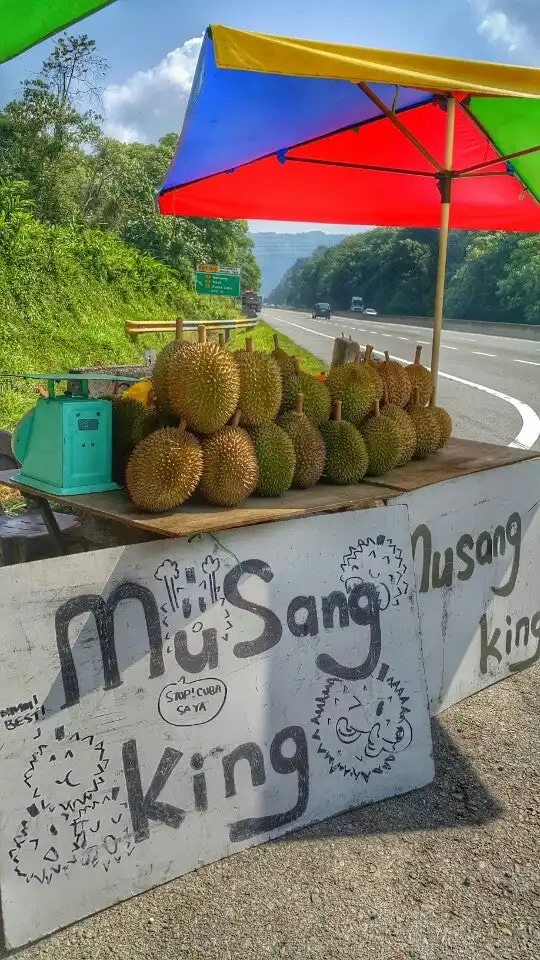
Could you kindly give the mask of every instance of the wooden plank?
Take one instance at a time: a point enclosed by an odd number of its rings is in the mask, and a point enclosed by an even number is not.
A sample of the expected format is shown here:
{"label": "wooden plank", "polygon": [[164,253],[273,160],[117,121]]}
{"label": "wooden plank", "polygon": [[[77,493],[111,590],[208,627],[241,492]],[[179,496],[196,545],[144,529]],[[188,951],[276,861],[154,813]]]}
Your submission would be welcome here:
{"label": "wooden plank", "polygon": [[7,483],[36,498],[41,496],[69,506],[79,514],[97,517],[158,537],[180,537],[320,514],[364,509],[380,505],[386,500],[431,484],[538,457],[539,453],[474,441],[451,439],[443,450],[424,461],[415,461],[380,478],[370,478],[368,482],[346,487],[320,485],[307,490],[293,490],[276,499],[250,498],[237,508],[222,508],[194,502],[183,506],[172,512],[161,514],[141,513],[132,503],[124,490],[71,497],[47,497],[40,492],[11,481],[12,471],[0,472],[0,482]]}
{"label": "wooden plank", "polygon": [[445,448],[423,461],[413,461],[405,466],[391,471],[380,478],[372,478],[371,482],[375,485],[380,484],[386,488],[390,486],[398,489],[402,492],[409,492],[451,479],[540,457],[540,452],[532,450],[525,450],[487,443],[451,438]]}
{"label": "wooden plank", "polygon": [[[369,483],[361,483],[357,485],[342,487],[320,485],[307,490],[290,491],[279,498],[272,499],[252,497],[236,508],[212,507],[202,503],[190,503],[166,514],[151,514],[138,511],[124,490],[96,494],[66,497],[54,497],[55,501],[69,506],[78,513],[102,518],[162,537],[181,537],[257,524],[298,518],[319,514],[364,509],[381,505],[386,497],[397,495],[401,490]],[[0,481],[16,487],[24,493],[39,497],[41,493],[9,480],[13,472],[7,471],[0,475]]]}

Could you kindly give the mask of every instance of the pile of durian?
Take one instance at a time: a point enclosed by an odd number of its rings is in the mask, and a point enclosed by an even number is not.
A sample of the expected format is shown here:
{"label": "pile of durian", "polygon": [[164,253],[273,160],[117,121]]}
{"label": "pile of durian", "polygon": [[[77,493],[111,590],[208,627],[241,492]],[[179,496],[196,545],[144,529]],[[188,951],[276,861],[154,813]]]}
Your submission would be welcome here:
{"label": "pile of durian", "polygon": [[371,346],[357,351],[354,362],[332,368],[325,379],[301,371],[297,359],[280,348],[275,335],[273,353],[254,350],[252,339],[247,336],[244,349],[231,353],[223,343],[207,341],[205,328],[200,326],[197,343],[175,339],[160,352],[154,365],[150,406],[131,394],[113,399],[113,463],[115,479],[126,486],[133,503],[143,511],[164,512],[180,506],[194,495],[210,504],[233,507],[252,495],[275,498],[291,488],[307,489],[320,481],[332,484],[354,484],[366,477],[377,477],[412,460],[428,457],[448,441],[453,427],[449,413],[433,404],[431,372],[421,364],[421,346],[417,347],[414,363],[406,367],[386,356],[383,362],[373,360]]}

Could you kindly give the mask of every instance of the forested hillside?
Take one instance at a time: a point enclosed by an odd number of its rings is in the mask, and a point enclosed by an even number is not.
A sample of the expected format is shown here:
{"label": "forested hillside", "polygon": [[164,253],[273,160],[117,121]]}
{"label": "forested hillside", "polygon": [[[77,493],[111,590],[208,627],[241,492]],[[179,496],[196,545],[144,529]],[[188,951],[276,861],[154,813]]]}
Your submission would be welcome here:
{"label": "forested hillside", "polygon": [[[329,301],[335,309],[348,309],[352,295],[363,296],[366,304],[385,314],[416,316],[432,315],[433,308],[438,232],[433,230],[374,229],[348,238],[332,248],[320,248],[309,258],[298,260],[282,279],[269,298],[277,303],[307,307],[318,301]],[[453,231],[449,239],[445,317],[498,322],[540,323],[540,236],[531,235]]]}
{"label": "forested hillside", "polygon": [[[103,136],[99,112],[100,88],[107,68],[87,36],[60,38],[38,76],[23,82],[19,96],[0,110],[0,370],[5,371],[39,371],[85,363],[129,362],[140,357],[143,344],[133,345],[123,336],[124,320],[183,316],[196,319],[231,314],[232,302],[196,296],[193,291],[195,262],[216,262],[241,266],[243,286],[258,289],[260,279],[245,221],[164,218],[155,212],[154,191],[162,181],[177,143],[177,135],[171,132],[156,145],[122,143]],[[0,394],[0,426],[10,425],[29,403],[29,388],[20,384]]]}

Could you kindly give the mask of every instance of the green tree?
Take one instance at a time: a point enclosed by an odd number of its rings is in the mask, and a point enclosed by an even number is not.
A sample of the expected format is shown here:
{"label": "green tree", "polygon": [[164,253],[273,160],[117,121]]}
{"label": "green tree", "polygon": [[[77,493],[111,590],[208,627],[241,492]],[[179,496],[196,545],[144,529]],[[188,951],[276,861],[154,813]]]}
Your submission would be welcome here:
{"label": "green tree", "polygon": [[497,291],[502,308],[506,314],[506,318],[515,322],[540,324],[540,237],[536,235],[527,235],[514,238],[514,248],[508,250],[508,258],[504,267],[503,273],[497,284]]}
{"label": "green tree", "polygon": [[106,68],[95,52],[95,43],[85,36],[60,38],[49,57],[45,60],[39,75],[23,82],[22,97],[9,103],[0,114],[0,176],[27,181],[38,218],[50,223],[68,222],[78,218],[90,160],[89,155],[100,138],[99,116],[90,109],[79,109],[78,105],[83,93],[95,95],[97,79]]}
{"label": "green tree", "polygon": [[506,275],[508,259],[516,248],[517,236],[513,234],[497,233],[479,233],[472,235],[461,264],[454,272],[448,281],[445,302],[445,312],[447,316],[473,320],[481,320],[502,321],[509,318],[507,304],[502,301],[499,293],[501,282]]}
{"label": "green tree", "polygon": [[0,176],[27,183],[27,191],[37,220],[53,225],[83,225],[112,232],[142,253],[147,253],[174,270],[185,283],[192,285],[196,262],[212,262],[241,266],[243,287],[259,289],[260,271],[255,261],[245,221],[163,217],[156,213],[154,191],[163,180],[177,143],[177,134],[169,133],[156,144],[122,143],[104,136],[100,127],[100,116],[92,107],[100,103],[101,83],[108,67],[97,53],[95,42],[87,36],[65,36],[59,38],[37,77],[24,81],[20,98],[9,103],[0,114]]}

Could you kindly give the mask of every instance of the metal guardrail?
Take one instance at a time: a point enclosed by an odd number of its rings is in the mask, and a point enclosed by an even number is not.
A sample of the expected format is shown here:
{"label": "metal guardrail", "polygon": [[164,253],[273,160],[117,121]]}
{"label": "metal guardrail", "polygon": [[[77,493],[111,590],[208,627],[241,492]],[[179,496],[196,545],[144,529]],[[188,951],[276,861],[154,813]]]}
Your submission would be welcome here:
{"label": "metal guardrail", "polygon": [[[176,321],[128,321],[124,325],[125,335],[133,339],[139,335],[151,333],[174,333],[176,329]],[[251,329],[259,323],[259,314],[252,317],[242,317],[230,320],[215,320],[207,321],[203,324],[207,330],[212,330],[225,333],[225,339],[229,340],[230,330],[238,330]],[[200,320],[182,320],[183,332],[189,331],[194,332],[202,325]]]}

